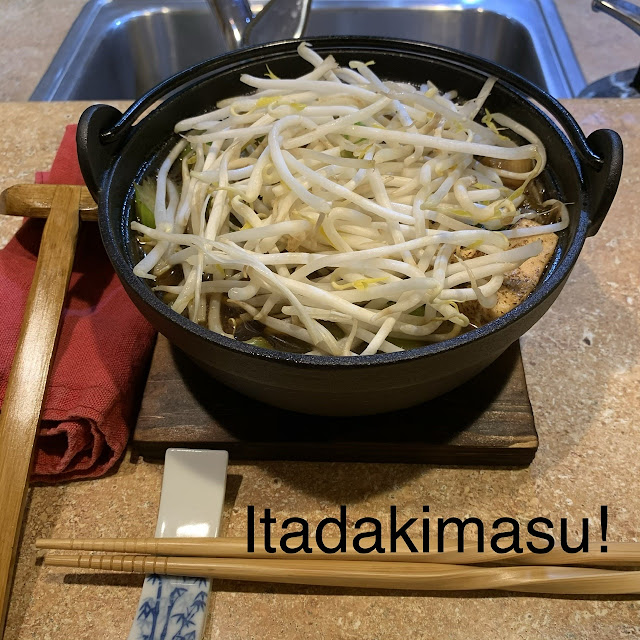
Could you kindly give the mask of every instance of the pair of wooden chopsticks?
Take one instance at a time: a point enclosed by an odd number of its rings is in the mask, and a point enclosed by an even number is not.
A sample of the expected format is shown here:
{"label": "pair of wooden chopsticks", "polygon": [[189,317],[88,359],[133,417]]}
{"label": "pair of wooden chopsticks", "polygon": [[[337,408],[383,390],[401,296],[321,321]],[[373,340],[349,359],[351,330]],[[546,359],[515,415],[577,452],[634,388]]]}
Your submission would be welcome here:
{"label": "pair of wooden chopsticks", "polygon": [[[71,554],[47,554],[43,562],[49,566],[174,575],[186,575],[225,579],[312,585],[382,589],[435,590],[467,591],[488,589],[549,594],[640,594],[640,571],[618,570],[566,565],[640,565],[640,543],[609,543],[607,553],[599,551],[571,553],[556,549],[544,554],[459,551],[450,547],[442,552],[412,553],[405,548],[394,553],[375,554],[375,560],[350,548],[344,553],[328,555],[313,547],[311,554],[285,554],[277,545],[275,553],[269,554],[262,547],[254,552],[247,552],[247,541],[241,538],[179,539],[79,539],[38,540],[35,545],[41,549],[107,552],[103,555]],[[503,566],[473,566],[484,563],[499,563]]]}
{"label": "pair of wooden chopsticks", "polygon": [[29,477],[34,455],[34,447],[43,399],[57,339],[59,320],[73,263],[80,219],[91,213],[87,219],[95,219],[96,206],[85,187],[65,185],[18,185],[5,190],[0,196],[0,214],[48,218],[42,235],[36,268],[29,294],[0,415],[0,637],[3,632],[21,529]]}

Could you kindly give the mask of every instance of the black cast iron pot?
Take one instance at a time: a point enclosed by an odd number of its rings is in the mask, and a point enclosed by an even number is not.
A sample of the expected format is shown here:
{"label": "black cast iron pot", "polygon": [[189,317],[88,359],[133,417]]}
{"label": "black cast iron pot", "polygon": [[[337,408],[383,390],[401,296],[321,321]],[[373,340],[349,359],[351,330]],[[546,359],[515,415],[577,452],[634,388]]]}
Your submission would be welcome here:
{"label": "black cast iron pot", "polygon": [[[486,105],[489,110],[506,113],[535,132],[546,144],[549,175],[563,201],[569,203],[571,225],[562,234],[556,254],[539,287],[522,304],[496,321],[447,341],[399,353],[349,357],[308,356],[265,350],[210,332],[171,310],[154,295],[147,284],[132,274],[138,254],[130,229],[132,186],[146,172],[152,172],[177,140],[172,128],[179,120],[211,110],[218,100],[249,92],[239,79],[241,73],[263,76],[266,64],[279,77],[296,77],[310,69],[296,54],[297,40],[235,51],[195,66],[163,82],[135,103],[124,115],[111,106],[95,105],[82,114],[78,129],[79,158],[86,183],[99,204],[99,224],[104,246],[126,291],[151,324],[213,376],[229,386],[265,402],[296,411],[332,415],[352,415],[382,412],[411,406],[441,394],[465,382],[488,365],[524,333],[544,314],[561,291],[587,237],[596,233],[606,215],[618,185],[622,164],[622,144],[617,132],[599,129],[586,138],[572,117],[557,101],[523,78],[485,60],[442,47],[395,40],[355,37],[310,39],[314,48],[322,57],[332,53],[342,65],[353,59],[376,61],[376,73],[383,78],[420,84],[430,79],[442,90],[457,90],[464,99],[476,96],[488,74],[499,78]],[[165,100],[141,120],[143,113],[159,100]],[[546,110],[561,127],[563,132],[535,102]]]}

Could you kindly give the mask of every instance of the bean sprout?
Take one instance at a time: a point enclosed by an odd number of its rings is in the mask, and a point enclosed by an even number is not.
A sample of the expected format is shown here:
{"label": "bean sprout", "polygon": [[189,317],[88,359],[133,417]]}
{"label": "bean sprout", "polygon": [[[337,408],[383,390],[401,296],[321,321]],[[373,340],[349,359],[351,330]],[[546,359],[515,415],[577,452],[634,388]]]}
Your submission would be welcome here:
{"label": "bean sprout", "polygon": [[[556,199],[543,202],[550,213],[542,225],[519,227],[513,223],[532,216],[520,210],[528,186],[544,169],[547,155],[539,137],[504,114],[491,114],[483,107],[497,79],[488,78],[477,96],[463,103],[428,82],[420,88],[379,78],[371,62],[352,61],[347,69],[339,66],[332,56],[323,59],[303,42],[297,52],[313,69],[296,80],[242,75],[241,80],[256,92],[221,101],[215,110],[177,123],[174,130],[182,137],[162,164],[155,182],[155,195],[151,203],[154,225],[142,216],[132,224],[146,251],[133,273],[148,280],[173,309],[219,333],[235,337],[224,312],[232,311],[242,322],[259,321],[267,330],[306,344],[308,354],[339,355],[389,353],[453,337],[470,324],[456,303],[475,301],[486,309],[494,306],[506,275],[543,250],[541,240],[510,246],[510,240],[560,231],[569,224],[567,208]],[[179,282],[162,281],[166,273],[178,274]]]}

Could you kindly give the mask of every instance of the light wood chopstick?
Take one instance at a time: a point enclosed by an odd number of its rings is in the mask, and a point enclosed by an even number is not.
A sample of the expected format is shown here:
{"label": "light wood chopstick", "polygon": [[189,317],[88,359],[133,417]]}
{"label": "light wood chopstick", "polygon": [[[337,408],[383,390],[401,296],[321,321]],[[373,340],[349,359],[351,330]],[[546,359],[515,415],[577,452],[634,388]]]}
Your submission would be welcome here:
{"label": "light wood chopstick", "polygon": [[51,208],[43,233],[35,272],[27,300],[24,316],[0,414],[0,607],[0,634],[4,628],[15,561],[24,511],[27,490],[41,408],[58,332],[59,320],[73,263],[79,223],[80,186],[59,185],[55,187]]}
{"label": "light wood chopstick", "polygon": [[[37,539],[36,548],[75,551],[90,551],[194,557],[265,559],[281,558],[285,559],[312,560],[316,559],[362,561],[406,561],[424,563],[467,564],[494,563],[512,565],[587,565],[594,566],[621,565],[630,566],[640,564],[640,543],[628,542],[608,542],[606,554],[600,551],[600,542],[594,542],[591,546],[595,551],[568,553],[559,548],[543,554],[537,554],[527,550],[522,553],[511,552],[500,555],[489,548],[481,553],[473,549],[466,549],[462,552],[457,552],[457,541],[448,541],[443,552],[434,551],[413,553],[404,546],[394,552],[363,554],[354,550],[349,541],[345,552],[327,555],[315,545],[311,545],[312,553],[287,554],[282,551],[276,539],[272,543],[276,549],[276,553],[267,553],[264,548],[264,539],[256,540],[254,552],[247,552],[247,538],[145,538],[139,539],[117,538],[89,539]],[[337,539],[326,539],[325,544],[331,547],[337,545]],[[430,542],[430,549],[437,549],[436,540]],[[420,549],[421,541],[416,540],[416,546]]]}
{"label": "light wood chopstick", "polygon": [[178,575],[247,581],[359,588],[458,591],[479,590],[493,590],[551,594],[583,595],[594,594],[604,595],[640,593],[640,571],[621,571],[589,568],[526,566],[498,567],[482,567],[424,563],[327,560],[253,559],[136,556],[132,555],[62,555],[48,554],[43,561],[48,566],[91,569],[150,574]]}

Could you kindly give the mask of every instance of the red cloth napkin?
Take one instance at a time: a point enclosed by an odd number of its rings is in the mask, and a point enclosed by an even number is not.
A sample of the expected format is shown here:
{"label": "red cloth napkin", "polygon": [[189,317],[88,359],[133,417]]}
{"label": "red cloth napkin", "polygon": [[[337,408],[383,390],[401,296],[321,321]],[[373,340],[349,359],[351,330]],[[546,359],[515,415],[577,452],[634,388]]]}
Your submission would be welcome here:
{"label": "red cloth napkin", "polygon": [[[130,301],[113,270],[101,244],[97,223],[81,223],[75,260],[63,313],[58,345],[44,402],[32,481],[48,482],[97,477],[104,474],[118,462],[125,449],[144,381],[146,367],[154,342],[155,332]],[[34,272],[44,220],[27,220],[0,255],[0,296],[4,302],[0,308],[0,403],[4,395],[30,285]],[[83,184],[76,153],[75,126],[68,126],[51,170],[37,174],[36,182]]]}

